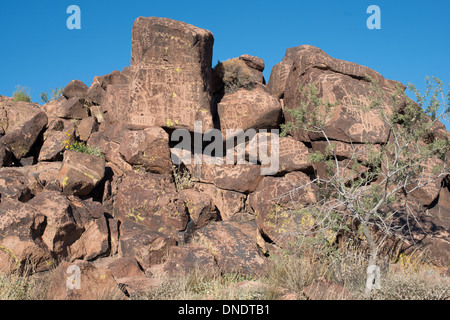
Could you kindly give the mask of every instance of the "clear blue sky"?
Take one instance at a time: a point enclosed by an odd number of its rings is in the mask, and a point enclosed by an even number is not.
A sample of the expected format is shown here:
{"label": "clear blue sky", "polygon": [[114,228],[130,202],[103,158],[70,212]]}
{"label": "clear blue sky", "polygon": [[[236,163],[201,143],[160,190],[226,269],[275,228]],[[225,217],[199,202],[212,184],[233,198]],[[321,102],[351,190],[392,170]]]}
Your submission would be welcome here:
{"label": "clear blue sky", "polygon": [[[339,1],[323,0],[222,1],[118,0],[36,0],[16,1],[2,1],[0,15],[0,95],[11,96],[17,84],[30,88],[34,101],[39,102],[40,91],[67,85],[72,79],[79,79],[89,86],[96,75],[103,75],[130,65],[131,31],[133,21],[139,16],[155,16],[176,19],[210,30],[215,36],[214,62],[231,58],[246,53],[263,58],[266,64],[265,76],[268,81],[271,68],[283,58],[286,48],[307,44],[319,47],[333,57],[350,61],[373,68],[387,78],[398,80],[405,84],[412,82],[423,91],[425,75],[437,76],[448,86],[450,79],[450,0],[343,0]],[[366,26],[367,15],[366,10],[371,3],[381,7],[381,30],[369,30]],[[69,30],[66,26],[68,5],[79,5],[81,12],[81,30]]]}

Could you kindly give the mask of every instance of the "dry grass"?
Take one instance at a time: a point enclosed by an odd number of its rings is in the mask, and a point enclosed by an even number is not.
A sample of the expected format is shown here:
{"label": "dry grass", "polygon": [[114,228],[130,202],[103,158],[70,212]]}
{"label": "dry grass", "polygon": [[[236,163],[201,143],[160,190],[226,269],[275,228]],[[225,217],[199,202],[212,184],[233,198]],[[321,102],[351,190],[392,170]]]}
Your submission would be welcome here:
{"label": "dry grass", "polygon": [[224,87],[225,94],[230,94],[235,92],[240,89],[252,90],[255,86],[257,82],[254,75],[250,69],[245,63],[244,61],[238,58],[233,58],[217,64],[214,69],[216,73],[223,83]]}
{"label": "dry grass", "polygon": [[[366,275],[367,260],[358,247],[348,244],[344,249],[328,248],[321,250],[290,251],[280,250],[268,258],[268,271],[266,275],[261,277],[253,277],[236,274],[220,274],[207,272],[203,270],[195,269],[188,273],[170,277],[166,276],[157,276],[161,281],[160,285],[146,292],[132,295],[131,299],[142,300],[273,300],[281,299],[288,293],[299,299],[306,299],[302,293],[305,288],[319,278],[325,278],[347,289],[355,299],[368,299],[364,294]],[[408,300],[439,300],[448,299],[450,295],[450,278],[446,275],[445,271],[430,265],[424,261],[423,255],[413,254],[411,255],[401,255],[396,263],[388,263],[382,264],[382,272],[381,289],[374,292],[369,299]],[[39,276],[21,276],[17,274],[0,274],[0,300],[33,300],[46,299],[51,277]]]}

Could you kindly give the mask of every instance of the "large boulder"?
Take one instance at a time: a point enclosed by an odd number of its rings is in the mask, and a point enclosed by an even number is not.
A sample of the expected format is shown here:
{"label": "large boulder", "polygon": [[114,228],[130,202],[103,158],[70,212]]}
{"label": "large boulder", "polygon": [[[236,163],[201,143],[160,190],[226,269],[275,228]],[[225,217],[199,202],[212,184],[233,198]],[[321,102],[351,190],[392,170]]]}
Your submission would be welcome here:
{"label": "large boulder", "polygon": [[292,67],[294,57],[297,51],[301,50],[301,46],[299,47],[295,47],[287,49],[283,58],[281,62],[278,63],[272,68],[268,84],[268,88],[272,95],[283,100],[285,92],[286,82]]}
{"label": "large boulder", "polygon": [[194,121],[202,121],[204,130],[213,127],[211,110],[211,72],[213,37],[211,32],[185,23],[165,18],[148,17],[140,17],[135,20],[132,32],[131,75],[129,85],[120,85],[108,86],[104,100],[103,106],[108,112],[108,119],[110,123],[116,121],[126,124],[130,129],[140,129],[153,126],[169,128],[183,128],[194,131]]}
{"label": "large boulder", "polygon": [[[312,110],[325,119],[324,127],[325,133],[329,139],[347,142],[364,143],[384,143],[389,139],[390,126],[384,121],[381,110],[388,115],[402,106],[405,101],[399,100],[397,105],[393,104],[392,94],[399,89],[404,89],[405,87],[394,81],[387,80],[375,71],[366,67],[331,57],[321,50],[312,46],[300,46],[292,57],[292,66],[286,81],[284,92],[284,107],[295,110],[299,108],[302,104],[306,103],[310,112],[305,113],[308,118]],[[321,132],[314,132],[299,129],[290,131],[296,139],[306,142],[325,139]],[[308,88],[312,84],[317,90],[317,95],[324,103],[335,104],[328,113],[323,106],[315,107],[308,99]],[[291,113],[286,113],[286,122],[296,122]]]}
{"label": "large boulder", "polygon": [[78,196],[86,196],[96,187],[103,178],[105,174],[105,159],[100,157],[71,150],[66,150],[64,154],[64,158],[58,178],[63,191],[66,194],[72,194]]}
{"label": "large boulder", "polygon": [[165,236],[162,232],[151,230],[145,226],[130,220],[123,220],[120,226],[120,235],[118,256],[121,258],[131,258],[136,259],[141,267],[145,270],[156,264],[160,264],[166,255],[170,247],[178,244],[174,237]]}
{"label": "large boulder", "polygon": [[71,143],[75,141],[75,137],[76,123],[70,120],[56,118],[49,121],[48,127],[44,134],[44,142],[40,150],[38,161],[61,161],[63,157],[63,152]]}
{"label": "large boulder", "polygon": [[68,119],[76,119],[80,120],[85,118],[89,116],[88,108],[85,103],[84,99],[78,97],[74,97],[67,100],[61,102],[56,110],[54,111],[53,116]]}
{"label": "large boulder", "polygon": [[[220,215],[221,220],[225,221],[230,220],[237,214],[245,210],[245,205],[246,195],[235,191],[221,189],[212,184],[200,183],[194,183],[193,190],[200,195],[204,194],[211,198],[214,206],[218,211]],[[187,207],[190,208],[190,203],[186,202]]]}
{"label": "large boulder", "polygon": [[150,173],[141,173],[129,172],[122,180],[118,187],[115,198],[114,209],[114,216],[123,220],[131,220],[153,231],[169,235],[176,235],[177,232],[185,230],[189,219],[185,205],[183,201],[178,195],[174,184],[170,176]]}
{"label": "large boulder", "polygon": [[77,213],[70,201],[66,196],[59,192],[50,191],[48,192],[42,192],[31,200],[28,203],[38,209],[40,213],[44,216],[40,221],[41,238],[43,242],[52,253],[59,257],[68,257],[68,249],[74,242],[78,240],[84,231],[84,228],[77,223],[76,219]]}
{"label": "large boulder", "polygon": [[81,98],[85,99],[87,96],[88,87],[81,81],[79,80],[73,80],[63,89],[62,94],[66,99],[69,99],[77,97],[77,98]]}
{"label": "large boulder", "polygon": [[225,135],[227,129],[241,129],[245,131],[251,128],[256,129],[266,129],[277,128],[281,119],[281,104],[277,99],[268,93],[267,89],[260,84],[252,90],[241,89],[231,94],[227,94],[223,97],[218,105],[218,113],[220,121],[220,128]]}
{"label": "large boulder", "polygon": [[305,206],[315,203],[317,200],[316,194],[317,188],[311,181],[307,175],[301,172],[291,172],[282,177],[264,177],[256,191],[249,196],[249,203],[253,210],[257,218],[258,229],[266,238],[280,246],[284,246],[297,237],[302,232],[305,225],[305,221],[309,222],[310,218],[300,211]]}
{"label": "large boulder", "polygon": [[31,199],[33,195],[28,183],[29,181],[26,175],[19,171],[12,168],[2,168],[0,171],[0,200],[8,199],[12,199],[17,200],[22,202],[26,202]]}
{"label": "large boulder", "polygon": [[14,155],[16,159],[20,159],[29,154],[38,138],[41,133],[47,124],[48,120],[46,113],[33,106],[29,106],[28,110],[24,110],[24,114],[19,116],[17,120],[20,121],[13,125],[12,120],[12,116],[8,114],[8,127],[4,136],[0,138],[0,141],[8,147]]}
{"label": "large boulder", "polygon": [[215,260],[214,255],[209,248],[206,248],[200,245],[194,245],[190,244],[183,246],[173,246],[168,250],[167,257],[164,263],[152,266],[149,270],[151,273],[157,276],[175,276],[197,271],[204,272],[208,274],[219,274],[220,270]]}
{"label": "large boulder", "polygon": [[172,162],[170,158],[169,140],[169,136],[162,128],[156,127],[150,127],[143,130],[134,131],[128,130],[124,130],[119,134],[121,142],[119,148],[119,152],[127,163],[133,166],[141,167],[148,171],[157,173],[170,174],[172,171]]}
{"label": "large boulder", "polygon": [[265,260],[257,246],[256,239],[256,231],[253,235],[247,230],[245,230],[246,226],[236,222],[228,221],[221,221],[211,223],[205,227],[196,232],[194,241],[201,246],[207,248],[214,256],[219,268],[222,273],[236,273],[246,275],[260,275],[264,273],[265,269]]}
{"label": "large boulder", "polygon": [[42,233],[39,227],[39,222],[44,216],[34,206],[11,199],[2,199],[0,203],[0,271],[7,272],[36,272],[48,270],[54,263],[53,257],[50,252],[46,247],[35,240],[39,238]]}
{"label": "large boulder", "polygon": [[241,164],[227,164],[225,159],[222,159],[222,164],[216,163],[193,164],[187,165],[191,175],[192,179],[200,182],[214,184],[217,188],[244,193],[250,193],[255,190],[262,178],[260,165],[248,163],[248,162]]}
{"label": "large boulder", "polygon": [[77,260],[73,262],[62,262],[52,273],[47,280],[50,285],[46,299],[51,300],[123,300],[127,298],[119,288],[118,284],[108,269],[97,266],[90,262]]}

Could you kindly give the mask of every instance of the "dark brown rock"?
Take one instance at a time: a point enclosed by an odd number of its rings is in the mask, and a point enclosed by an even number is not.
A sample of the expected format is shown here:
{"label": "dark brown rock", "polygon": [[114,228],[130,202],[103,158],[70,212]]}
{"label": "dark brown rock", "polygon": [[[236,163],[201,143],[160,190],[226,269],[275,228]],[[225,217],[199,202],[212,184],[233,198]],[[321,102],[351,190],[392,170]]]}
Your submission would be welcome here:
{"label": "dark brown rock", "polygon": [[170,157],[169,140],[168,134],[162,129],[158,127],[152,127],[137,131],[125,130],[118,135],[121,137],[121,143],[119,149],[120,154],[122,155],[126,162],[133,166],[141,167],[150,172],[169,174],[172,172],[172,162]]}
{"label": "dark brown rock", "polygon": [[177,232],[185,230],[189,218],[183,201],[178,195],[170,176],[147,173],[139,173],[129,172],[123,179],[118,187],[114,207],[114,216],[121,219],[133,221],[148,228],[153,231],[174,236]]}
{"label": "dark brown rock", "polygon": [[92,133],[96,132],[98,129],[98,122],[97,122],[95,117],[91,116],[91,117],[84,118],[79,124],[77,128],[77,135],[81,141],[88,141]]}
{"label": "dark brown rock", "polygon": [[247,275],[260,275],[264,273],[265,265],[265,260],[260,254],[256,244],[256,238],[253,238],[246,233],[242,231],[242,227],[239,223],[228,221],[229,222],[222,221],[211,223],[196,232],[196,238],[195,242],[207,249],[213,254],[222,273],[237,273]]}
{"label": "dark brown rock", "polygon": [[41,236],[42,240],[50,251],[59,257],[68,257],[68,249],[74,242],[78,240],[84,231],[83,227],[79,225],[75,219],[77,215],[69,199],[60,192],[41,192],[28,203],[35,207],[45,217],[40,225],[42,235]]}
{"label": "dark brown rock", "polygon": [[64,154],[64,158],[60,172],[58,176],[58,180],[64,193],[69,194],[73,194],[77,196],[87,196],[103,178],[105,173],[105,159],[92,155],[70,150],[66,150]]}
{"label": "dark brown rock", "polygon": [[[386,143],[390,130],[381,115],[381,108],[387,115],[402,107],[402,100],[397,105],[393,105],[392,95],[397,88],[394,82],[385,79],[372,69],[349,62],[332,58],[321,50],[311,46],[301,46],[294,55],[292,67],[286,82],[284,98],[285,108],[296,109],[304,102],[309,103],[309,108],[313,108],[299,88],[299,86],[305,89],[312,84],[318,89],[318,96],[326,103],[332,104],[339,102],[327,114],[327,118],[325,122],[325,133],[329,139],[338,140],[346,142],[369,143]],[[306,132],[299,129],[291,132],[296,139],[306,142],[323,139],[322,133]],[[368,97],[373,97],[380,100],[380,107],[373,107]],[[372,82],[377,83],[381,90],[375,95]],[[325,109],[321,106],[316,112],[325,117]],[[286,122],[295,121],[290,114],[286,114]]]}
{"label": "dark brown rock", "polygon": [[62,94],[66,99],[77,98],[85,99],[87,96],[87,92],[88,88],[84,83],[79,80],[72,80],[63,90]]}
{"label": "dark brown rock", "polygon": [[204,131],[213,127],[211,109],[211,71],[213,36],[209,31],[195,27],[186,23],[163,18],[150,17],[150,18],[139,17],[134,22],[132,34],[132,53],[130,73],[130,85],[109,85],[103,103],[104,110],[108,112],[108,122],[112,124],[118,121],[133,129],[141,129],[153,126],[169,128],[184,128],[194,131],[194,121],[202,121]]}
{"label": "dark brown rock", "polygon": [[85,100],[77,97],[74,97],[62,102],[54,112],[54,116],[61,118],[68,119],[76,119],[80,120],[88,117],[88,109],[85,104]]}
{"label": "dark brown rock", "polygon": [[[100,267],[96,267],[93,263],[84,261],[75,261],[73,262],[62,262],[49,278],[50,287],[48,291],[46,299],[51,300],[123,300],[127,298],[119,288],[117,283],[109,270]],[[80,276],[78,280],[76,276],[77,269]],[[79,289],[75,288],[79,279]],[[69,289],[68,283],[73,286],[75,286]]]}
{"label": "dark brown rock", "polygon": [[241,129],[245,131],[251,128],[256,129],[266,129],[277,128],[281,119],[281,105],[279,101],[268,93],[262,86],[258,86],[252,90],[241,89],[234,93],[225,95],[218,105],[218,113],[220,120],[220,128],[225,135],[227,129]]}
{"label": "dark brown rock", "polygon": [[8,147],[17,159],[20,159],[28,154],[38,138],[40,134],[47,124],[48,119],[46,114],[44,112],[36,110],[34,113],[28,115],[27,119],[14,126],[13,128],[9,127],[7,132],[1,139]]}
{"label": "dark brown rock", "polygon": [[291,240],[296,238],[303,228],[302,221],[303,215],[298,211],[304,206],[317,202],[315,192],[317,188],[311,181],[307,175],[301,172],[291,172],[282,177],[264,177],[256,191],[249,196],[249,202],[257,218],[258,229],[269,239],[278,245],[283,246]]}

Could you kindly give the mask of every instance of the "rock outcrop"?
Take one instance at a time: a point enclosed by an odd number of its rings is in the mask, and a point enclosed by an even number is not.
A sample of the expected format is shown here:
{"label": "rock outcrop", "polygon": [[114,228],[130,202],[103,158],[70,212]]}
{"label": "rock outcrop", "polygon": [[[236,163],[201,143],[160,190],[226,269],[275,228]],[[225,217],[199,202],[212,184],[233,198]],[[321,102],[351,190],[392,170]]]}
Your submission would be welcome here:
{"label": "rock outcrop", "polygon": [[[141,292],[160,284],[157,275],[176,275],[198,270],[220,274],[238,273],[247,276],[265,275],[269,256],[277,248],[286,248],[302,233],[312,228],[312,213],[302,209],[320,200],[323,191],[315,181],[330,177],[333,173],[329,168],[312,160],[311,153],[326,155],[329,150],[327,139],[332,142],[338,163],[358,172],[345,183],[376,169],[369,161],[371,155],[393,142],[390,127],[380,119],[380,110],[388,114],[403,107],[405,100],[393,105],[391,97],[394,90],[405,90],[401,84],[384,78],[375,71],[363,66],[333,58],[316,47],[304,46],[287,49],[285,57],[273,69],[267,86],[263,74],[265,64],[261,58],[245,54],[212,67],[213,36],[211,32],[185,23],[164,18],[139,18],[133,24],[130,67],[94,78],[90,87],[78,80],[71,81],[64,89],[61,97],[42,106],[0,96],[0,272],[42,273],[52,277],[52,286],[48,293],[48,299],[125,299],[135,292]],[[411,228],[416,241],[427,249],[431,260],[438,265],[449,266],[448,222],[450,215],[450,179],[443,175],[408,195],[423,229]],[[282,124],[295,121],[290,111],[307,104],[306,117],[325,111],[310,104],[304,91],[298,89],[316,86],[318,97],[336,106],[327,116],[323,133],[293,129],[285,137],[278,132]],[[330,290],[347,298],[349,292],[333,283],[318,280],[303,290],[309,300],[324,296]],[[171,140],[175,129],[182,129],[190,146],[182,158],[176,141]],[[431,177],[434,168],[449,165],[449,150],[443,160],[431,160],[422,167],[424,175]],[[69,269],[82,271],[82,289],[69,290]],[[373,80],[379,84],[377,108],[358,109],[353,106],[369,106]],[[450,138],[444,126],[438,123],[433,127],[428,140]],[[210,147],[205,138],[212,131],[218,150],[202,157],[200,163],[194,160]],[[254,131],[239,149],[235,142],[241,134],[227,135],[227,130]],[[273,155],[278,167],[270,174],[263,173]],[[401,203],[397,203],[381,210],[392,209],[402,215]],[[201,129],[194,133],[196,121],[201,121]],[[410,189],[422,182],[411,181]],[[232,154],[239,150],[242,160]]]}

